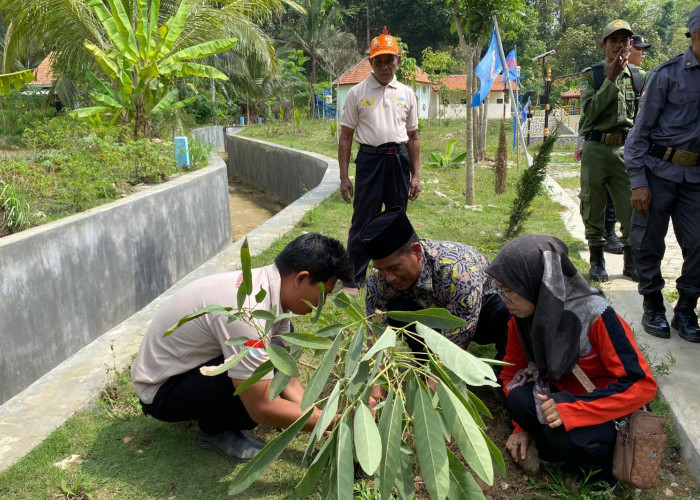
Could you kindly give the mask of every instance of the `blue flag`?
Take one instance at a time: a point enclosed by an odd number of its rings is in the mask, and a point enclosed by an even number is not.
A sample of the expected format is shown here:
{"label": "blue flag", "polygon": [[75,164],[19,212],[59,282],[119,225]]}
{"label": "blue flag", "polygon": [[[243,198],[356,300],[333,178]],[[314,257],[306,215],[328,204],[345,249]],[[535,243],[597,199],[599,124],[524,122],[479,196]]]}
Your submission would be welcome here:
{"label": "blue flag", "polygon": [[529,111],[530,103],[530,97],[528,97],[528,99],[525,105],[522,110],[521,114],[521,118],[523,122],[527,120],[527,115]]}
{"label": "blue flag", "polygon": [[517,69],[516,50],[514,49],[510,51],[506,59],[506,66],[508,70],[506,74],[506,80],[510,80],[515,81],[517,80]]}
{"label": "blue flag", "polygon": [[502,72],[503,66],[501,59],[497,54],[498,48],[495,26],[492,30],[490,44],[483,58],[476,67],[474,73],[480,78],[480,87],[472,100],[471,107],[479,106],[486,99],[496,77]]}

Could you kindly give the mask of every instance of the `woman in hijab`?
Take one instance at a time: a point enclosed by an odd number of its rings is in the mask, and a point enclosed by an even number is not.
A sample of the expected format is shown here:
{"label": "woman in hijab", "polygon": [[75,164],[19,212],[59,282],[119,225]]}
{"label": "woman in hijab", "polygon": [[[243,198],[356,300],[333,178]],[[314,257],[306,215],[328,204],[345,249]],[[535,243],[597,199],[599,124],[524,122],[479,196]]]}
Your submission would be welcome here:
{"label": "woman in hijab", "polygon": [[[568,257],[568,248],[560,239],[542,235],[525,235],[512,240],[501,251],[486,270],[499,284],[503,300],[512,316],[509,325],[505,361],[513,364],[503,367],[500,375],[506,396],[506,406],[515,428],[505,446],[516,462],[526,459],[529,448],[533,456],[537,451],[541,460],[563,462],[605,470],[611,470],[616,431],[614,420],[632,413],[651,401],[656,393],[657,385],[628,325],[612,308],[601,292],[591,286],[577,271]],[[575,375],[578,366],[592,383],[590,392],[583,386],[589,381]]]}

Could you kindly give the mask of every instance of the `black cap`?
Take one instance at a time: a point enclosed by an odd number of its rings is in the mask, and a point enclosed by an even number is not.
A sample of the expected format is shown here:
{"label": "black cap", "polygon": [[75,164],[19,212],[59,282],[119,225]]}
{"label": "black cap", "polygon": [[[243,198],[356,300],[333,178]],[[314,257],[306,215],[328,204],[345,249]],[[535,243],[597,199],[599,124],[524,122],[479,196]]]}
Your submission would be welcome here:
{"label": "black cap", "polygon": [[402,247],[415,233],[413,228],[402,207],[395,207],[379,214],[366,223],[360,233],[360,240],[368,256],[372,259],[381,259],[388,256]]}
{"label": "black cap", "polygon": [[641,35],[636,35],[636,34],[632,36],[633,43],[633,47],[642,49],[646,49],[652,46],[650,43],[646,43],[643,36]]}

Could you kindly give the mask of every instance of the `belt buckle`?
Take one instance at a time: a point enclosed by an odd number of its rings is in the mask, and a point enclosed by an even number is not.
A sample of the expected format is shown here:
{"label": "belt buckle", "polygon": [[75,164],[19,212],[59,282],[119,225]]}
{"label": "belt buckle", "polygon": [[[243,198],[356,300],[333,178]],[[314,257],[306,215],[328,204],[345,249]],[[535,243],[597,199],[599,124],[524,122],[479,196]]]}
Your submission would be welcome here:
{"label": "belt buckle", "polygon": [[621,145],[621,135],[612,133],[603,133],[600,141],[607,145],[613,146],[617,146]]}
{"label": "belt buckle", "polygon": [[676,150],[673,156],[672,163],[682,166],[686,167],[695,166],[697,162],[698,158],[698,154],[689,151],[681,150]]}
{"label": "belt buckle", "polygon": [[385,150],[385,154],[393,154],[394,152],[394,148],[386,148]]}

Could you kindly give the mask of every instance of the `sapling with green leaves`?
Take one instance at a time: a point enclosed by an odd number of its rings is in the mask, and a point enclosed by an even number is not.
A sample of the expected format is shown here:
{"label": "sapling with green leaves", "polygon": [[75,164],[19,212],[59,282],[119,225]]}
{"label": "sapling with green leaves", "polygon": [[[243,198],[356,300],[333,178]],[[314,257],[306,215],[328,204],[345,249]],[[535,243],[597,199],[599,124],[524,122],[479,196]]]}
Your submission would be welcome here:
{"label": "sapling with green leaves", "polygon": [[[494,472],[506,473],[501,453],[485,433],[484,416],[491,418],[490,412],[479,398],[468,389],[472,386],[497,385],[491,365],[502,362],[478,358],[454,344],[435,330],[461,327],[465,322],[442,308],[408,312],[392,311],[366,316],[362,303],[341,291],[333,297],[334,304],[343,311],[345,320],[339,323],[323,312],[324,290],[319,288],[320,299],[312,317],[312,324],[320,326],[317,331],[280,334],[289,345],[285,348],[267,341],[267,336],[275,322],[296,316],[291,313],[245,309],[246,298],[252,295],[258,304],[264,297],[265,290],[252,290],[250,253],[246,241],[241,250],[243,279],[237,294],[237,307],[210,306],[184,318],[165,335],[172,334],[182,324],[204,314],[220,314],[232,321],[244,321],[257,329],[269,359],[258,368],[250,379],[236,388],[238,394],[275,368],[270,395],[271,400],[281,392],[290,378],[299,374],[298,364],[303,352],[308,349],[319,361],[308,382],[301,401],[302,416],[268,443],[260,452],[240,469],[230,485],[229,495],[239,495],[255,482],[303,428],[316,407],[324,409],[310,433],[303,461],[307,471],[296,487],[296,493],[303,498],[320,488],[322,498],[353,498],[354,461],[371,477],[377,498],[414,498],[413,461],[417,462],[426,488],[432,498],[482,498],[483,494],[473,474],[487,484],[493,484]],[[419,363],[401,341],[401,336],[411,336],[426,347],[427,363]],[[248,353],[246,349],[217,367],[202,367],[202,373],[212,375],[221,373],[240,361]],[[406,326],[400,327],[384,326],[382,315]],[[454,441],[459,452],[460,458],[447,445]],[[371,396],[381,392],[384,396],[380,402]],[[249,339],[239,338],[228,342],[242,343]]]}

